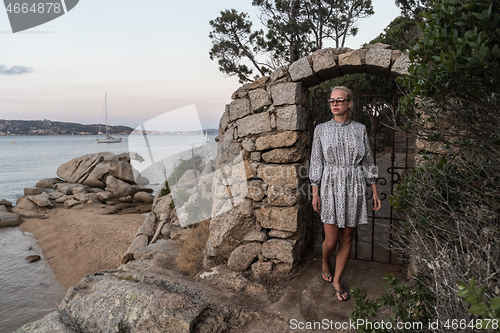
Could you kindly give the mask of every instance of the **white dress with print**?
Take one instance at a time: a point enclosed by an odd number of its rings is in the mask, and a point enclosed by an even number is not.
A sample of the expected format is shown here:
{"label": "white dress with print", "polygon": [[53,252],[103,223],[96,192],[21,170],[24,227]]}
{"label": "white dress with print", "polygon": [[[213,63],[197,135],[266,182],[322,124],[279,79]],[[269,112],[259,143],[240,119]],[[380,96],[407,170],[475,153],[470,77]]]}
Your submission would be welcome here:
{"label": "white dress with print", "polygon": [[319,187],[321,202],[321,218],[323,223],[334,224],[341,228],[354,227],[360,224],[368,224],[365,187],[376,182],[377,176],[377,171],[373,160],[365,125],[351,120],[341,123],[332,119],[315,127],[311,156],[309,178],[312,184]]}

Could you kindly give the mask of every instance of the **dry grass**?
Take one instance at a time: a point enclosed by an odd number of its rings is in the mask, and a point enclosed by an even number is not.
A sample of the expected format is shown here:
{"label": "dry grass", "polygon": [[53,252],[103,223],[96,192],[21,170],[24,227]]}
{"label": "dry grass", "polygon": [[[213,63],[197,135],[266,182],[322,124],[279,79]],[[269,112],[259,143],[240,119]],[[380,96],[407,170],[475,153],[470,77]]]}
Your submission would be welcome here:
{"label": "dry grass", "polygon": [[178,254],[177,259],[177,263],[180,271],[185,274],[193,276],[200,271],[203,262],[204,252],[209,235],[210,218],[208,219],[193,225],[191,232],[187,233],[178,240],[177,245]]}

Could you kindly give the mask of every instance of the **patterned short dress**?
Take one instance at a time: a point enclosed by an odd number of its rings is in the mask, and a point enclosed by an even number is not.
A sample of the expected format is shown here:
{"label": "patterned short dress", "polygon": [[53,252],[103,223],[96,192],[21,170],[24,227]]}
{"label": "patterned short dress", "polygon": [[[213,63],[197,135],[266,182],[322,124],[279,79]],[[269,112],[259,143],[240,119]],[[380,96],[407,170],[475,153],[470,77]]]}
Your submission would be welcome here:
{"label": "patterned short dress", "polygon": [[310,163],[309,178],[312,185],[318,186],[321,200],[321,218],[323,223],[334,224],[340,228],[351,227],[368,223],[367,214],[367,207],[365,190],[366,186],[375,183],[377,178],[377,170],[374,164],[365,125],[351,120],[341,123],[333,119],[329,121],[316,126],[314,133]]}

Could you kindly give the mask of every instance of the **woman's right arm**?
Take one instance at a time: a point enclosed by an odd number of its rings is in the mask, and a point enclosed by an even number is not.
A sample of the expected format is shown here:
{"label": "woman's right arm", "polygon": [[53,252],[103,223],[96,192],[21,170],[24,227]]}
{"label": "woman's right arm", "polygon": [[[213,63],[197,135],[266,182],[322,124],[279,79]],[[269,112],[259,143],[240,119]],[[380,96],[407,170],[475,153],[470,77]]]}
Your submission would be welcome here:
{"label": "woman's right arm", "polygon": [[320,212],[320,203],[319,186],[321,181],[323,169],[323,152],[318,127],[316,127],[314,133],[311,154],[309,173],[309,177],[312,187],[312,200],[313,208],[316,212]]}
{"label": "woman's right arm", "polygon": [[321,207],[320,198],[318,190],[318,188],[316,185],[312,185],[312,202],[313,210],[319,213],[320,213]]}

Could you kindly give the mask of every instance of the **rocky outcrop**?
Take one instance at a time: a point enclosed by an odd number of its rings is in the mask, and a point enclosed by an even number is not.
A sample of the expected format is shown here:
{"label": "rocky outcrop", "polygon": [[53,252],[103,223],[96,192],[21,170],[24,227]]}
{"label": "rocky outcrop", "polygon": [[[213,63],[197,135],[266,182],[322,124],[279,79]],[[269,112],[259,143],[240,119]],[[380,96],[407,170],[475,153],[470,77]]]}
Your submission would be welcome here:
{"label": "rocky outcrop", "polygon": [[[55,207],[62,207],[69,209],[84,204],[99,204],[114,205],[118,203],[135,203],[137,207],[144,206],[153,202],[152,190],[135,184],[133,171],[130,162],[129,154],[115,155],[111,153],[99,153],[86,155],[72,160],[62,165],[58,169],[59,176],[67,179],[53,178],[46,178],[39,181],[34,188],[24,188],[24,195],[18,198],[16,206],[10,210],[17,215],[5,215],[4,220],[0,225],[4,226],[20,224],[15,216],[36,217],[45,217],[49,210]],[[12,204],[4,199],[0,204],[6,207]],[[132,152],[130,155],[139,160],[143,158]],[[50,193],[44,188],[54,188]],[[127,208],[122,205],[120,209]],[[136,177],[141,177],[138,173]]]}
{"label": "rocky outcrop", "polygon": [[[200,279],[193,280],[178,273],[174,267],[176,253],[174,241],[163,240],[156,245],[145,247],[141,253],[146,259],[137,260],[121,266],[116,270],[109,270],[85,277],[77,287],[70,288],[58,309],[42,319],[21,327],[16,333],[35,332],[62,332],[66,333],[87,332],[167,332],[171,333],[182,332],[220,332],[224,331],[245,332],[260,332],[267,333],[287,330],[287,320],[273,313],[255,309],[254,303],[266,304],[265,293],[261,287],[253,284],[241,277],[233,276],[230,281],[234,286],[221,280],[220,286],[214,287]],[[251,297],[242,297],[242,292],[246,292],[247,288],[256,294]]]}
{"label": "rocky outcrop", "polygon": [[294,268],[305,251],[312,232],[309,222],[311,207],[307,200],[309,191],[308,172],[308,159],[310,155],[309,110],[309,88],[327,80],[347,74],[360,73],[395,77],[406,75],[409,62],[408,56],[383,44],[374,44],[358,50],[343,48],[325,48],[298,60],[288,67],[278,69],[269,76],[242,86],[231,95],[233,100],[228,106],[220,119],[217,156],[215,163],[217,167],[214,180],[212,218],[206,252],[206,264],[223,261],[235,270],[249,269],[250,265],[255,274],[260,276],[277,272],[286,274]]}
{"label": "rocky outcrop", "polygon": [[118,180],[126,182],[130,184],[135,184],[135,179],[133,169],[130,163],[130,155],[135,156],[137,155],[125,153],[117,155],[107,152],[103,152],[95,154],[88,154],[84,156],[76,158],[60,166],[57,171],[57,175],[66,182],[82,184],[91,187],[106,187],[108,175]]}
{"label": "rocky outcrop", "polygon": [[[122,258],[122,263],[143,258],[145,249],[156,246],[157,242],[169,239],[178,239],[190,232],[190,225],[209,219],[212,207],[212,185],[214,181],[215,167],[213,160],[204,160],[199,169],[189,169],[184,171],[176,182],[168,183],[170,192],[163,189],[158,190],[154,197],[149,193],[139,192],[134,195],[132,202],[152,202],[152,209],[137,232],[136,236]],[[97,195],[103,197],[107,192],[102,192]],[[203,152],[196,156],[202,158]]]}
{"label": "rocky outcrop", "polygon": [[[173,200],[171,194],[161,197],[153,207],[151,212],[146,217],[142,225],[137,232],[134,240],[126,251],[122,259],[122,263],[126,263],[130,261],[142,258],[141,251],[142,249],[150,244],[154,244],[158,238],[165,224],[171,222],[171,213],[173,208],[171,204]],[[166,237],[170,238],[170,232]]]}

